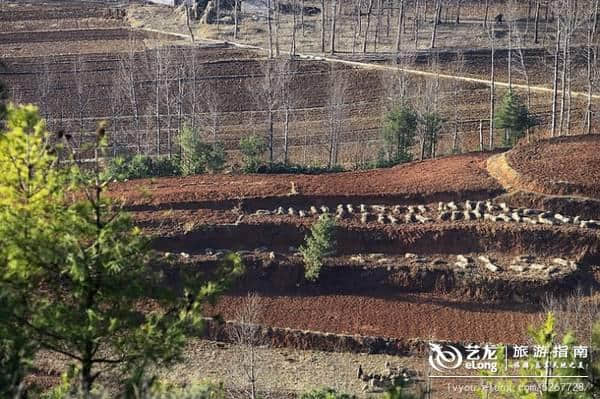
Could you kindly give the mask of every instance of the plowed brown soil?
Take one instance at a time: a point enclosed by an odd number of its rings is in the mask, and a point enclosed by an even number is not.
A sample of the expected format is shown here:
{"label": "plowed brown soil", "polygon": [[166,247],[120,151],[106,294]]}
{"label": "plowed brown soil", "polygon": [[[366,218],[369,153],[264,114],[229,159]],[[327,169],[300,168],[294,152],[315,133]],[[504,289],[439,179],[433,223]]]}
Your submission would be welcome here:
{"label": "plowed brown soil", "polygon": [[582,136],[561,137],[520,146],[507,153],[507,159],[510,165],[518,174],[524,186],[519,188],[530,191],[536,191],[548,194],[571,195],[585,196],[600,199],[600,135],[586,135]]}
{"label": "plowed brown soil", "polygon": [[[356,334],[404,339],[417,338],[429,338],[441,340],[505,343],[524,342],[528,325],[536,323],[540,316],[535,308],[523,306],[512,306],[510,310],[492,305],[448,301],[441,297],[433,297],[425,295],[404,295],[400,297],[381,298],[349,295],[289,296],[264,297],[261,303],[264,307],[264,323],[273,326],[314,330],[336,333]],[[220,313],[227,319],[234,318],[235,312],[242,304],[245,297],[227,296],[221,299],[211,313]]]}
{"label": "plowed brown soil", "polygon": [[476,153],[407,164],[389,169],[318,175],[204,175],[181,178],[147,179],[111,185],[111,194],[118,198],[124,198],[128,205],[154,205],[264,197],[286,197],[292,193],[292,182],[298,195],[308,196],[312,195],[321,196],[401,195],[419,200],[435,194],[450,193],[460,196],[480,192],[492,194],[501,192],[502,188],[485,170],[485,160],[490,154]]}

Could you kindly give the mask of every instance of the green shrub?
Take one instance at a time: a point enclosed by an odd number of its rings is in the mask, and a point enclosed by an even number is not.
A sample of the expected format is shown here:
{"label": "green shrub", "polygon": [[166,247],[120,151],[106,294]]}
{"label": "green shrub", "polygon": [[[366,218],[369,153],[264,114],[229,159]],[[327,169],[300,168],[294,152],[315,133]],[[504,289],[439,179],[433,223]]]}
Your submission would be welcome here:
{"label": "green shrub", "polygon": [[336,173],[343,172],[344,168],[340,166],[327,167],[325,166],[306,166],[294,164],[274,163],[270,165],[263,165],[259,166],[255,173],[274,174],[304,174],[315,175],[329,173]]}
{"label": "green shrub", "polygon": [[336,250],[335,231],[335,220],[330,217],[331,216],[324,214],[312,225],[310,234],[305,237],[305,245],[300,247],[300,251],[303,257],[305,268],[305,278],[309,280],[314,281],[318,279],[323,263],[323,257],[335,254]]}
{"label": "green shrub", "polygon": [[355,399],[356,396],[343,393],[340,393],[335,390],[330,388],[325,388],[327,389],[322,389],[310,391],[311,392],[303,393],[300,397],[300,399]]}
{"label": "green shrub", "polygon": [[143,178],[154,177],[176,176],[181,175],[180,163],[178,158],[159,157],[155,158],[143,155],[136,155],[132,157],[114,157],[108,163],[106,170],[106,174],[112,178],[120,181]]}
{"label": "green shrub", "polygon": [[384,119],[381,134],[384,141],[387,154],[387,162],[396,162],[400,160],[411,160],[411,149],[414,144],[418,121],[418,117],[415,111],[409,105],[404,105],[396,108],[387,113]]}
{"label": "green shrub", "polygon": [[181,156],[181,170],[183,175],[188,175],[204,173],[208,171],[215,172],[223,169],[226,159],[226,155],[224,145],[218,142],[210,144],[202,141],[198,131],[185,125],[180,134]]}
{"label": "green shrub", "polygon": [[495,117],[494,122],[497,128],[505,129],[506,133],[503,142],[504,146],[509,147],[514,146],[519,139],[524,136],[524,131],[538,124],[538,120],[530,113],[528,109],[523,103],[520,97],[511,90],[508,90],[504,96]]}
{"label": "green shrub", "polygon": [[251,135],[246,137],[241,138],[239,144],[243,159],[244,165],[242,170],[246,173],[257,173],[262,164],[264,155],[267,149],[266,143],[263,138],[255,135]]}

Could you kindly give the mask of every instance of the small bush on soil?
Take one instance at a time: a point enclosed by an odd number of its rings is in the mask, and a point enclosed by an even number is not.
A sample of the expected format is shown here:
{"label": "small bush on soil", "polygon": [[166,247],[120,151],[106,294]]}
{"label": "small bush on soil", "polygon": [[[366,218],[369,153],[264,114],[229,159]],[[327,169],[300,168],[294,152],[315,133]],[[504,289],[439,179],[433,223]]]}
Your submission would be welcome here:
{"label": "small bush on soil", "polygon": [[336,390],[329,388],[323,389],[315,390],[305,393],[301,395],[300,399],[352,399],[356,398],[356,396],[338,392]]}
{"label": "small bush on soil", "polygon": [[132,157],[116,157],[111,159],[108,164],[106,173],[113,179],[121,181],[129,179],[133,179],[153,177],[160,177],[181,175],[180,163],[178,158],[159,157],[155,158],[143,155],[136,155]]}
{"label": "small bush on soil", "polygon": [[385,150],[381,149],[378,154],[377,158],[373,161],[369,161],[356,164],[355,167],[356,170],[367,170],[385,168],[389,168],[394,166],[412,161],[412,156],[409,154],[406,156],[401,155],[390,159],[386,156]]}
{"label": "small bush on soil", "polygon": [[336,249],[335,232],[335,221],[328,215],[323,215],[312,225],[310,234],[305,237],[305,245],[300,247],[300,251],[303,257],[305,268],[305,278],[312,281],[317,281],[323,264],[323,257],[335,254]]}
{"label": "small bush on soil", "polygon": [[185,125],[181,131],[180,141],[181,149],[181,171],[183,175],[188,175],[204,173],[208,171],[215,172],[223,169],[226,159],[226,155],[224,145],[218,142],[212,144],[203,142],[198,131]]}
{"label": "small bush on soil", "polygon": [[255,173],[258,171],[262,164],[263,157],[267,149],[264,139],[255,135],[251,135],[246,137],[241,138],[239,143],[241,154],[242,152],[244,165],[243,170],[246,173]]}
{"label": "small bush on soil", "polygon": [[327,167],[325,166],[306,166],[302,165],[278,163],[275,163],[271,165],[262,165],[257,168],[256,173],[273,174],[304,174],[315,175],[329,173],[336,173],[343,172],[344,168],[340,166]]}

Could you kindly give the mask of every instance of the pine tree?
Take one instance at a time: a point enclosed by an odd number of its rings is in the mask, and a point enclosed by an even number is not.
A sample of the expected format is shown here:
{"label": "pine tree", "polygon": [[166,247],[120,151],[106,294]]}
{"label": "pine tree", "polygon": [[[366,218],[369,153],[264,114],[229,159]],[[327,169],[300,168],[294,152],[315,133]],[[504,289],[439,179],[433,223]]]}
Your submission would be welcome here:
{"label": "pine tree", "polygon": [[416,113],[408,105],[404,105],[391,110],[385,117],[381,134],[387,148],[388,161],[397,163],[409,161],[412,159],[410,151],[414,143],[418,119]]}
{"label": "pine tree", "polygon": [[336,226],[334,220],[326,214],[323,214],[311,228],[310,235],[306,236],[305,240],[306,244],[300,247],[300,252],[303,256],[305,267],[305,277],[309,280],[314,281],[318,279],[323,263],[323,257],[333,255],[336,251],[335,230]]}
{"label": "pine tree", "polygon": [[[85,398],[89,398],[99,376],[109,370],[119,374],[125,396],[149,387],[154,380],[150,370],[151,366],[168,366],[180,359],[187,333],[201,327],[200,306],[206,300],[212,300],[242,268],[238,255],[228,258],[217,281],[204,284],[200,276],[189,276],[152,252],[150,242],[121,210],[121,206],[106,197],[105,192],[110,176],[105,178],[100,160],[108,142],[103,126],[98,129],[96,142],[90,147],[97,155],[91,171],[81,172],[76,166],[68,169],[57,167],[57,154],[69,148],[69,141],[63,147],[51,145],[59,139],[50,137],[34,106],[8,107],[8,131],[0,135],[0,294],[12,307],[1,314],[0,324],[6,323],[27,335],[38,347],[66,356],[72,364],[73,386]],[[166,269],[181,280],[182,290],[176,290],[166,284],[163,277]],[[77,165],[76,156],[71,156],[72,165]]]}
{"label": "pine tree", "polygon": [[510,147],[514,146],[519,139],[523,137],[524,131],[536,125],[537,121],[531,114],[518,95],[516,95],[512,90],[508,90],[504,96],[495,117],[494,122],[497,128],[501,128],[505,129],[504,145]]}

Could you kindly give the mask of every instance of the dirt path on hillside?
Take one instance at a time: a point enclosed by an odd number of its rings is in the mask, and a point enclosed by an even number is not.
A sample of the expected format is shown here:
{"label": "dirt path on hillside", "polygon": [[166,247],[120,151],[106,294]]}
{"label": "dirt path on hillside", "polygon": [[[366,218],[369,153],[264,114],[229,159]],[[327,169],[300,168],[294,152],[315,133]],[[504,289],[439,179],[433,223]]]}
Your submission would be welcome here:
{"label": "dirt path on hillside", "polygon": [[[407,68],[402,68],[393,66],[346,60],[332,57],[314,55],[297,53],[296,56],[302,59],[310,59],[318,61],[324,61],[343,64],[373,70],[381,70],[395,72],[403,72],[414,75],[451,80],[455,80],[472,83],[478,83],[491,86],[492,82],[491,80],[449,74],[430,72]],[[529,86],[522,84],[504,82],[495,80],[494,85],[498,87],[510,88],[522,90],[530,90],[531,92],[546,93],[553,93],[553,88],[541,86]],[[261,47],[234,42],[203,38],[196,38],[199,42],[224,43],[240,48],[253,49],[264,53],[268,53],[267,49]],[[148,28],[136,28],[145,31],[175,36],[181,39],[191,40],[191,36],[184,34],[177,33]],[[583,92],[578,92],[572,91],[571,96],[578,97],[587,98],[588,94]],[[600,95],[593,95],[592,99],[600,99]],[[560,89],[557,93],[561,93]]]}

